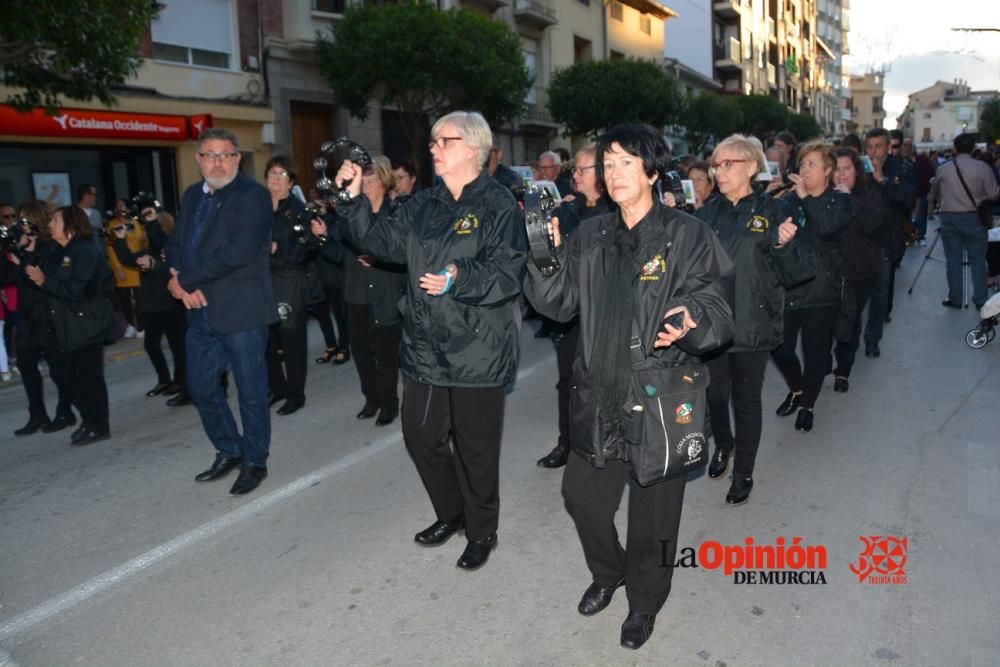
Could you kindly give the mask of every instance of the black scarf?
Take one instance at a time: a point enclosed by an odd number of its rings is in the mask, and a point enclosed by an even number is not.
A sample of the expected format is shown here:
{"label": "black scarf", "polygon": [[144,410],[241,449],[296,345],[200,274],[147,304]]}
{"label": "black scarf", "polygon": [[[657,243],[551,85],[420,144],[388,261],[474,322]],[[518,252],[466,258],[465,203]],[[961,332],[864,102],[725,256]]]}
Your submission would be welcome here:
{"label": "black scarf", "polygon": [[605,259],[606,270],[598,301],[600,318],[597,324],[595,344],[593,354],[592,383],[595,388],[602,422],[617,432],[621,431],[623,414],[628,394],[631,365],[629,344],[632,337],[634,260],[639,240],[638,233],[628,230],[619,216],[618,223],[614,230],[614,246]]}

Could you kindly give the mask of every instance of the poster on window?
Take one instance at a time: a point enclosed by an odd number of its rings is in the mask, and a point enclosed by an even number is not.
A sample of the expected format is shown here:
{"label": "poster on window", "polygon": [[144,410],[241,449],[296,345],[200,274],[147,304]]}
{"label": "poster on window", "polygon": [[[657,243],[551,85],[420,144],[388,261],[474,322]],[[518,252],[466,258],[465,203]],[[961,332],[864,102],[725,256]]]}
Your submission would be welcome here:
{"label": "poster on window", "polygon": [[51,206],[68,206],[73,203],[70,188],[70,176],[68,172],[33,172],[31,175],[34,194],[35,199],[44,201]]}

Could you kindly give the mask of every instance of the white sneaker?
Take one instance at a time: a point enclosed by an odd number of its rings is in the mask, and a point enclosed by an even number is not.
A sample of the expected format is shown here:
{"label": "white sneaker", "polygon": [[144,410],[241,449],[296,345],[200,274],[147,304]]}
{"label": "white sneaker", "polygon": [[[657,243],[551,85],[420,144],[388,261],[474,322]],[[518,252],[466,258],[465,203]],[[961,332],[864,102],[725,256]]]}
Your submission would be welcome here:
{"label": "white sneaker", "polygon": [[136,329],[130,324],[129,324],[124,334],[124,338],[135,338],[137,334]]}
{"label": "white sneaker", "polygon": [[917,241],[918,246],[922,247],[926,247],[928,244],[926,238],[922,238]]}
{"label": "white sneaker", "polygon": [[137,331],[135,337],[139,339],[143,339],[145,334],[144,335],[144,330],[139,330],[141,331]]}
{"label": "white sneaker", "polygon": [[12,378],[12,376],[10,372],[4,372],[0,373],[0,378],[4,382],[9,382]]}

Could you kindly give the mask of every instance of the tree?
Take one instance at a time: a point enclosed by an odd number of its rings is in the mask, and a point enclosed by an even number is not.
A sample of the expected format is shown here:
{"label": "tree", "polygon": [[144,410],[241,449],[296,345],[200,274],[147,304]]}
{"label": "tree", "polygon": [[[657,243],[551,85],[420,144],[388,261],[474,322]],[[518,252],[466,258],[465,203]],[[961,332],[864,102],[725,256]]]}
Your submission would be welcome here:
{"label": "tree", "polygon": [[993,99],[983,105],[982,111],[980,115],[979,130],[985,141],[992,144],[1000,140],[1000,99]]}
{"label": "tree", "polygon": [[777,99],[767,95],[745,95],[736,98],[743,115],[742,130],[757,137],[765,144],[777,132],[787,129],[789,120],[789,109]]}
{"label": "tree", "polygon": [[16,91],[6,95],[5,103],[24,111],[43,105],[53,114],[61,98],[84,101],[96,98],[109,107],[115,102],[112,91],[137,72],[141,59],[138,54],[140,42],[158,9],[152,0],[5,0],[0,21],[0,82]]}
{"label": "tree", "polygon": [[418,165],[426,143],[424,124],[426,116],[438,117],[456,109],[477,110],[492,124],[501,124],[521,113],[532,78],[524,63],[519,37],[504,24],[464,10],[440,11],[426,1],[396,4],[353,6],[347,10],[343,19],[333,24],[329,35],[318,34],[317,41],[320,69],[334,91],[338,103],[359,120],[367,118],[370,100],[377,97],[383,107],[395,107],[400,113],[413,164]]}
{"label": "tree", "polygon": [[790,113],[787,128],[795,137],[798,142],[801,142],[822,136],[822,129],[816,119],[811,114],[803,113]]}
{"label": "tree", "polygon": [[550,82],[548,108],[554,120],[565,126],[564,135],[587,135],[593,137],[607,128],[626,121],[644,122],[659,128],[676,121],[684,105],[684,94],[675,79],[654,63],[629,59],[617,59],[600,61],[581,62],[556,71]]}
{"label": "tree", "polygon": [[738,131],[743,123],[742,111],[733,96],[706,92],[690,99],[680,122],[687,129],[687,136],[692,153],[700,155],[711,145]]}

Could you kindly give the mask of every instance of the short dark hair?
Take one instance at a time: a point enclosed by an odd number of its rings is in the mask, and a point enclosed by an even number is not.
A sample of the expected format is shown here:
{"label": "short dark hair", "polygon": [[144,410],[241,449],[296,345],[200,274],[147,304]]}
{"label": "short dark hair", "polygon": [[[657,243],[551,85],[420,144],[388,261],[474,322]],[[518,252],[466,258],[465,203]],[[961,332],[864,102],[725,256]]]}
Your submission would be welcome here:
{"label": "short dark hair", "polygon": [[403,159],[396,161],[393,165],[393,170],[402,169],[407,172],[408,175],[415,178],[417,174],[416,169],[414,165],[411,160],[407,159]]}
{"label": "short dark hair", "polygon": [[296,173],[289,157],[281,155],[277,155],[269,159],[265,165],[264,172],[265,178],[272,168],[276,166],[285,170],[288,174],[289,180],[294,182],[296,178]]}
{"label": "short dark hair", "polygon": [[841,141],[841,145],[848,148],[854,148],[859,154],[863,149],[861,138],[857,134],[852,132],[845,135]]}
{"label": "short dark hair", "polygon": [[867,131],[865,135],[865,141],[875,138],[885,138],[887,143],[889,143],[890,134],[888,130],[878,127],[880,128],[873,128]]}
{"label": "short dark hair", "polygon": [[79,206],[65,206],[57,209],[57,212],[62,214],[64,225],[64,232],[67,237],[91,238],[91,229],[88,216]]}
{"label": "short dark hair", "polygon": [[895,130],[890,130],[889,133],[891,140],[898,140],[902,142],[904,138],[903,132],[897,129]]}
{"label": "short dark hair", "polygon": [[221,128],[209,128],[202,131],[199,135],[197,141],[197,149],[200,150],[204,142],[210,140],[218,140],[229,141],[237,151],[239,148],[239,143],[238,139],[234,133],[228,130]]}
{"label": "short dark hair", "polygon": [[95,186],[89,183],[81,183],[76,189],[76,200],[79,201],[86,195],[89,194],[91,189],[97,190]]}
{"label": "short dark hair", "polygon": [[850,158],[854,167],[856,174],[855,186],[854,191],[866,190],[868,183],[867,175],[865,171],[864,166],[861,160],[859,151],[849,147],[840,147],[835,152],[836,158],[846,157]]}
{"label": "short dark hair", "polygon": [[972,133],[961,133],[955,137],[953,142],[956,152],[960,154],[971,154],[975,147],[977,135]]}
{"label": "short dark hair", "polygon": [[781,131],[776,134],[774,138],[777,141],[781,141],[786,144],[790,145],[794,147],[797,143],[795,136],[791,132],[786,130],[787,131]]}
{"label": "short dark hair", "polygon": [[597,142],[597,155],[596,174],[599,182],[604,182],[603,162],[605,153],[610,150],[613,143],[618,143],[624,151],[641,159],[647,177],[661,176],[669,170],[670,153],[662,136],[656,129],[646,123],[622,123],[599,135]]}
{"label": "short dark hair", "polygon": [[44,201],[40,200],[30,200],[21,204],[18,209],[18,216],[27,219],[38,231],[39,237],[43,240],[50,240],[49,223],[51,217],[48,204]]}

